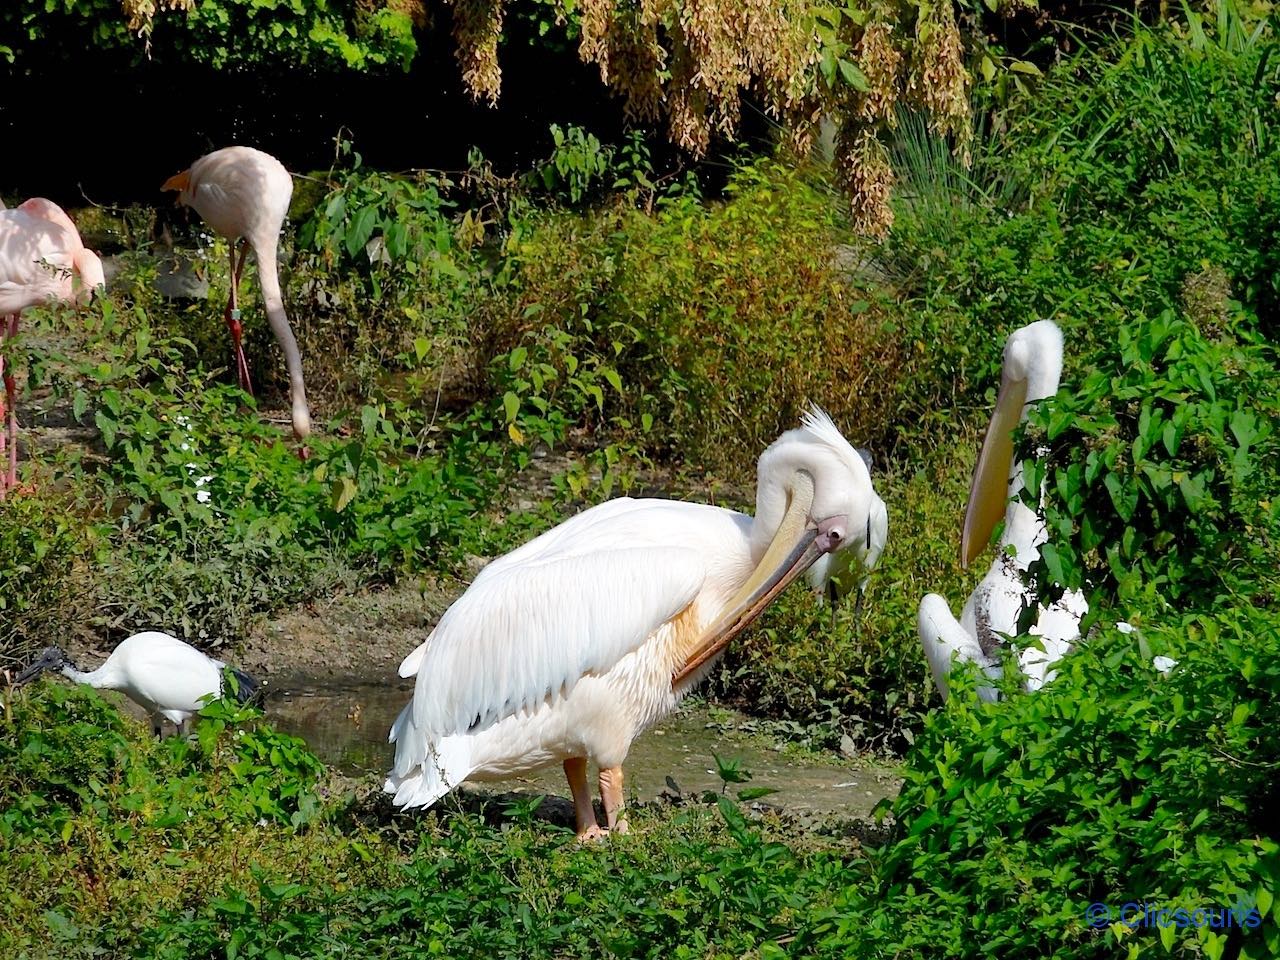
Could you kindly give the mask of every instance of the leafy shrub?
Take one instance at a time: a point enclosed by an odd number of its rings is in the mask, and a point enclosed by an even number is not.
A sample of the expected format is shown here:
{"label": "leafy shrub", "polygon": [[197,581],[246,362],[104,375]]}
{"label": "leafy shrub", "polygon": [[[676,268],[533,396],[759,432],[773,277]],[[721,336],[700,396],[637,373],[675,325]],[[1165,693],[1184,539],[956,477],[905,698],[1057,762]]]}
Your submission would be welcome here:
{"label": "leafy shrub", "polygon": [[[190,342],[158,333],[138,305],[121,309],[108,299],[78,323],[90,344],[67,355],[52,351],[40,360],[75,420],[94,422],[105,458],[62,458],[54,483],[68,486],[75,515],[46,516],[49,501],[24,498],[0,519],[0,529],[27,570],[6,567],[2,602],[16,614],[4,624],[28,647],[45,641],[37,628],[55,623],[72,601],[95,605],[97,625],[119,636],[145,625],[168,629],[198,644],[217,645],[243,635],[251,617],[330,589],[336,584],[366,582],[405,570],[448,569],[469,553],[486,553],[537,516],[506,525],[478,522],[511,471],[506,445],[495,442],[483,416],[437,423],[432,413],[393,399],[361,407],[356,423],[336,422],[336,434],[316,437],[304,462],[278,429],[248,413],[253,401],[237,388],[221,384],[190,358]],[[79,579],[74,590],[64,588],[73,572]],[[52,537],[57,553],[40,546]]]}
{"label": "leafy shrub", "polygon": [[1047,78],[1035,99],[1013,116],[1004,163],[1070,215],[1077,240],[1062,247],[1062,254],[1080,276],[1088,268],[1122,271],[1138,282],[1130,285],[1129,307],[1154,312],[1173,301],[1172,295],[1187,274],[1207,263],[1225,268],[1237,295],[1275,333],[1273,243],[1280,143],[1276,135],[1274,103],[1280,91],[1280,71],[1272,56],[1276,41],[1271,25],[1241,23],[1238,4],[1214,4],[1221,20],[1212,26],[1191,10],[1183,30],[1138,28],[1120,43],[1087,49]]}
{"label": "leafy shrub", "polygon": [[42,492],[38,495],[20,494],[9,497],[0,507],[0,597],[0,664],[11,666],[26,659],[53,637],[61,635],[82,612],[74,586],[79,562],[90,546],[89,532],[70,515],[70,498],[57,493]]}
{"label": "leafy shrub", "polygon": [[[839,225],[826,194],[780,163],[762,162],[736,173],[725,202],[706,208],[684,195],[661,202],[653,215],[621,205],[581,219],[552,214],[540,218],[509,247],[516,261],[513,278],[500,297],[485,305],[472,334],[478,374],[491,392],[505,392],[513,386],[505,371],[531,359],[556,373],[544,373],[542,401],[563,407],[569,417],[634,438],[651,453],[680,458],[702,466],[742,468],[797,418],[807,401],[819,400],[842,422],[855,424],[868,434],[881,429],[872,411],[890,406],[895,387],[888,374],[904,349],[872,305],[851,295],[832,253]],[[585,364],[607,382],[578,388],[571,380]],[[663,424],[662,432],[643,437],[655,421]]]}
{"label": "leafy shrub", "polygon": [[1145,325],[1121,328],[1115,350],[1075,391],[1039,408],[1026,443],[1048,442],[1053,449],[1048,465],[1033,458],[1023,462],[1028,490],[1037,490],[1047,468],[1053,477],[1045,516],[1055,539],[1042,550],[1041,577],[1063,585],[1112,584],[1119,601],[1156,603],[1171,611],[1190,605],[1205,608],[1244,588],[1253,590],[1273,577],[1280,550],[1280,473],[1278,469],[1280,401],[1273,355],[1258,343],[1206,339],[1191,324],[1168,311]]}
{"label": "leafy shrub", "polygon": [[[404,958],[440,953],[458,957],[514,956],[544,958],[591,953],[607,957],[670,957],[736,956],[760,946],[776,958],[793,916],[821,894],[820,883],[838,870],[838,863],[824,855],[804,859],[779,842],[765,840],[729,801],[717,805],[726,828],[708,836],[700,818],[679,817],[666,837],[635,838],[604,851],[582,851],[542,825],[531,831],[515,827],[495,833],[465,816],[450,816],[444,834],[422,838],[400,869],[396,883],[380,890],[324,891],[297,884],[259,885],[255,896],[232,891],[192,916],[169,916],[145,937],[149,955],[160,957],[217,957],[229,940],[243,956],[267,955],[271,949],[310,955],[377,946],[383,956]],[[586,908],[595,898],[612,904],[613,921],[600,924]]]}
{"label": "leafy shrub", "polygon": [[601,144],[597,137],[575,124],[564,128],[553,123],[550,128],[554,146],[551,156],[528,175],[530,184],[539,184],[550,193],[566,196],[569,202],[576,205],[598,187],[607,185],[614,150]]}
{"label": "leafy shrub", "polygon": [[198,900],[250,873],[252,864],[288,871],[303,866],[341,872],[361,860],[344,841],[335,841],[321,817],[321,764],[299,739],[278,733],[260,721],[261,712],[222,701],[211,702],[196,719],[193,738],[152,739],[148,726],[127,720],[97,692],[54,678],[6,694],[0,727],[0,876],[12,906],[0,920],[0,942],[10,955],[128,955],[139,930],[153,923],[157,906]]}
{"label": "leafy shrub", "polygon": [[[1056,957],[1163,956],[1177,943],[1177,955],[1222,956],[1230,944],[1245,957],[1274,956],[1280,937],[1270,905],[1280,877],[1280,851],[1263,822],[1279,761],[1268,731],[1276,720],[1280,675],[1268,665],[1280,649],[1280,617],[1239,606],[1218,613],[1159,623],[1127,636],[1109,627],[1071,656],[1053,683],[1038,694],[990,706],[977,702],[971,681],[954,690],[947,709],[932,716],[916,743],[901,795],[893,806],[898,838],[875,859],[876,885],[853,889],[811,928],[821,956],[840,956],[855,948],[889,954],[940,953],[956,957],[1041,955],[1049,937]],[[1257,908],[1263,923],[1259,929],[1128,929],[1118,914],[1127,900],[1194,909],[1215,907]],[[1093,902],[1111,905],[1113,923],[1092,927],[1084,912]],[[1180,662],[1167,679],[1151,668],[1151,652],[1171,653]]]}
{"label": "leafy shrub", "polygon": [[5,832],[38,834],[72,816],[88,813],[107,822],[136,807],[134,794],[146,794],[150,812],[144,819],[158,827],[172,826],[189,819],[198,806],[220,821],[255,822],[263,818],[299,827],[311,818],[318,807],[314,789],[323,767],[300,739],[277,732],[265,725],[248,726],[261,717],[261,710],[216,699],[199,712],[192,741],[180,736],[150,743],[145,730],[121,718],[96,692],[55,679],[39,683],[27,693],[12,698],[0,749],[5,763],[0,795],[16,796],[37,783],[44,787],[5,820]]}

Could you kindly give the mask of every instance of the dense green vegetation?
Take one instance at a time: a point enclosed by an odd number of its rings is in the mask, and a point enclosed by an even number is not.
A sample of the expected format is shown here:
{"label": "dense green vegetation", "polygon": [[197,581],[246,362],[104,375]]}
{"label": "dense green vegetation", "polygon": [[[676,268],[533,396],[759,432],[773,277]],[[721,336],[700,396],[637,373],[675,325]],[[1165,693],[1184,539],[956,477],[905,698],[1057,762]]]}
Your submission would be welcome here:
{"label": "dense green vegetation", "polygon": [[[78,338],[58,312],[33,318],[31,371],[102,437],[94,451],[40,456],[37,489],[0,511],[0,585],[0,642],[14,659],[71,624],[117,636],[144,618],[200,642],[226,642],[254,616],[342,583],[453,569],[464,553],[500,552],[577,504],[664,476],[676,490],[749,502],[751,460],[813,398],[876,455],[876,482],[890,509],[890,541],[860,625],[795,591],[732,654],[715,687],[826,743],[841,735],[906,754],[907,778],[882,844],[862,849],[847,836],[799,834],[771,818],[748,822],[733,801],[637,811],[631,835],[583,852],[529,810],[446,806],[426,816],[392,815],[372,783],[356,788],[327,774],[299,744],[216,705],[192,742],[153,743],[94,696],[46,683],[6,697],[0,739],[0,941],[7,956],[627,956],[1270,957],[1280,953],[1274,910],[1280,855],[1268,801],[1276,792],[1280,630],[1280,372],[1276,351],[1275,198],[1280,195],[1280,63],[1273,34],[1227,15],[1128,34],[1051,72],[1033,97],[995,112],[967,172],[908,115],[897,147],[904,178],[894,229],[882,243],[854,240],[821,171],[774,158],[744,163],[723,200],[702,201],[693,182],[657,183],[638,143],[610,149],[579,133],[558,138],[557,155],[523,182],[496,178],[478,157],[466,177],[393,179],[359,169],[334,172],[327,196],[300,199],[288,289],[314,374],[327,429],[305,464],[197,359],[208,317],[156,301],[142,260]],[[1086,589],[1092,631],[1044,691],[980,705],[963,675],[939,709],[914,634],[915,603],[930,589],[959,604],[978,576],[959,572],[954,547],[976,428],[992,398],[1005,333],[1051,315],[1068,335],[1062,391],[1036,408],[1020,442],[1031,490],[1045,478],[1049,531],[1041,581]],[[506,509],[513,484],[541,446],[574,454],[553,501],[525,513]],[[1130,928],[1119,920],[1125,902],[1237,910],[1257,925]],[[209,464],[211,502],[195,499],[190,463]],[[1155,654],[1179,661],[1166,677],[1150,665]]]}

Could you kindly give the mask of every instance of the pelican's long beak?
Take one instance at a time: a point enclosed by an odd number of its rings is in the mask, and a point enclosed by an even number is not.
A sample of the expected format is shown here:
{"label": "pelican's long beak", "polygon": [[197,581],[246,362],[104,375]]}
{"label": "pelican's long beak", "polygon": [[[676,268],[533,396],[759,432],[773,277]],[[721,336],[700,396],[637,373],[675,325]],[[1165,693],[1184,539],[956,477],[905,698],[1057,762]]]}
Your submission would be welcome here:
{"label": "pelican's long beak", "polygon": [[1027,380],[1002,377],[1000,392],[987,430],[972,480],[962,533],[961,554],[962,565],[966,567],[985,547],[998,520],[1005,514],[1009,498],[1009,479],[1013,455],[1012,434],[1020,419],[1027,395]]}
{"label": "pelican's long beak", "polygon": [[813,498],[812,480],[797,484],[783,519],[759,564],[726,605],[723,612],[705,631],[687,662],[672,677],[673,688],[687,679],[754,621],[775,597],[825,553],[832,549],[823,538],[823,524],[813,521],[809,516]]}

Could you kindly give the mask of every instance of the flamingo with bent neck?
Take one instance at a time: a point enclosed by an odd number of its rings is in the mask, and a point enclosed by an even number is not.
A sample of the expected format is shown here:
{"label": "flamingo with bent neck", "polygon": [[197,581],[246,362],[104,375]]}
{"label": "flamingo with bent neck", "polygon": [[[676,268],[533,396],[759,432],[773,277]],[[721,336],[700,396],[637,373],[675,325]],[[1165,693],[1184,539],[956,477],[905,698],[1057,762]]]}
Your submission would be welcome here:
{"label": "flamingo with bent neck", "polygon": [[[0,436],[0,501],[17,485],[17,464],[15,386],[12,369],[5,366],[5,342],[17,336],[20,313],[26,308],[51,301],[85,301],[106,284],[102,264],[95,253],[85,247],[74,223],[61,207],[45,198],[30,198],[11,211],[0,204],[0,375],[4,380],[5,396],[0,402],[0,419],[7,419],[6,430]],[[80,280],[80,288],[76,289],[75,278]],[[7,446],[7,466],[3,463]]]}
{"label": "flamingo with bent neck", "polygon": [[311,428],[299,348],[285,312],[277,267],[277,243],[292,195],[293,184],[290,174],[278,160],[262,151],[250,147],[234,146],[217,150],[196,160],[190,168],[166,180],[161,190],[179,190],[177,203],[194,208],[212,229],[230,241],[230,293],[224,317],[233,339],[239,385],[252,395],[249,370],[241,344],[242,329],[238,304],[239,281],[247,253],[242,241],[254,250],[268,323],[285,356],[290,384],[292,431],[300,441],[309,435]]}

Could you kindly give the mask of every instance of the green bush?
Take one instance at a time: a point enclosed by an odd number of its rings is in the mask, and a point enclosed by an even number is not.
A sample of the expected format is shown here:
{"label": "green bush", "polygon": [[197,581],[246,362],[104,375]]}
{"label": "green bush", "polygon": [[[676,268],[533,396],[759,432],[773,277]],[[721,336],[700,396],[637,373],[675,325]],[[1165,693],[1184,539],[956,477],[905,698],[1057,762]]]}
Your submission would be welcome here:
{"label": "green bush", "polygon": [[[947,709],[932,716],[914,747],[901,795],[893,805],[898,839],[875,857],[875,884],[852,888],[834,909],[815,920],[809,935],[819,954],[1043,957],[1046,941],[1057,958],[1168,955],[1221,957],[1228,948],[1254,958],[1276,956],[1280,933],[1270,904],[1280,882],[1280,851],[1266,817],[1280,759],[1269,731],[1280,718],[1280,672],[1273,667],[1280,649],[1280,616],[1245,606],[1163,622],[1127,636],[1109,627],[1068,658],[1056,681],[1037,694],[992,705],[978,703],[971,680],[954,689]],[[1257,929],[1129,928],[1119,921],[1121,906],[1131,900],[1184,909],[1219,907],[1259,910]],[[1113,923],[1094,928],[1085,913],[1092,903],[1110,904]],[[1171,654],[1180,661],[1167,679],[1151,667],[1151,652]]]}
{"label": "green bush", "polygon": [[[887,430],[876,415],[896,399],[895,364],[907,351],[871,303],[852,295],[835,254],[840,225],[830,195],[782,163],[761,161],[735,173],[725,201],[705,207],[687,193],[663,200],[652,214],[621,204],[583,217],[544,214],[508,248],[514,258],[513,278],[497,299],[485,305],[472,334],[477,370],[491,392],[512,392],[564,410],[569,418],[633,437],[649,453],[712,468],[748,469],[765,445],[794,423],[807,402],[819,401],[841,422],[853,423],[857,439],[884,438]],[[507,371],[523,369],[529,359],[539,365],[544,383],[514,383]],[[596,379],[580,386],[573,382],[584,365]]]}
{"label": "green bush", "polygon": [[1207,610],[1244,590],[1257,591],[1274,577],[1280,548],[1280,469],[1276,469],[1280,446],[1280,397],[1274,353],[1260,342],[1206,339],[1193,325],[1168,311],[1145,324],[1120,329],[1115,351],[1078,388],[1039,408],[1028,433],[1027,445],[1050,444],[1049,462],[1023,461],[1028,490],[1037,490],[1047,468],[1052,473],[1045,518],[1054,536],[1033,572],[1054,583],[1074,586],[1091,585],[1123,603],[1139,603],[1172,612],[1189,607]]}
{"label": "green bush", "polygon": [[280,872],[305,866],[338,872],[361,862],[359,855],[322,822],[322,767],[300,739],[278,733],[259,721],[259,711],[219,701],[207,705],[195,721],[193,738],[153,739],[147,726],[127,720],[96,691],[52,679],[6,694],[0,727],[0,875],[10,905],[0,922],[0,942],[9,956],[131,955],[126,945],[155,921],[155,909],[203,899],[226,884],[249,878],[253,863]]}
{"label": "green bush", "polygon": [[71,515],[71,500],[63,494],[44,491],[36,495],[16,493],[0,504],[0,592],[0,665],[13,667],[69,628],[83,611],[76,595],[78,565],[90,546],[89,532]]}

